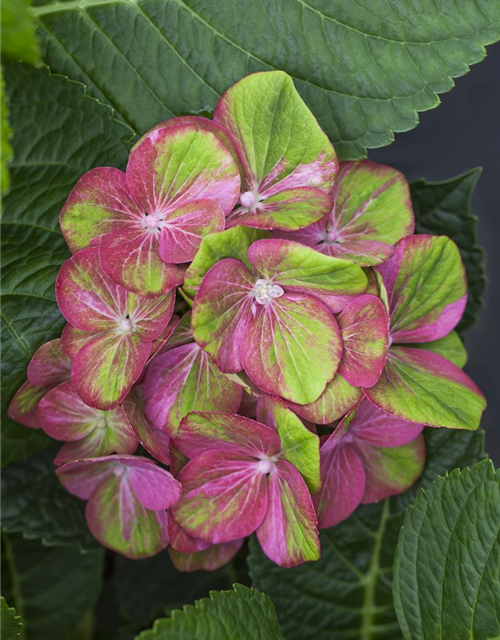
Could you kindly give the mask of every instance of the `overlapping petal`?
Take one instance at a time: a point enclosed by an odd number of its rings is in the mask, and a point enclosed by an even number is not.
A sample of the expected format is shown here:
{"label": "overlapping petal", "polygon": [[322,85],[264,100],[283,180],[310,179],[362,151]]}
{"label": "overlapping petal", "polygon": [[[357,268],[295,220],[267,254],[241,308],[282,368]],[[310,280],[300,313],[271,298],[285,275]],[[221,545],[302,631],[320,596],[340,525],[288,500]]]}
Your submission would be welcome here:
{"label": "overlapping petal", "polygon": [[332,193],[333,199],[333,206],[329,214],[320,221],[302,230],[290,233],[282,233],[277,235],[301,242],[327,255],[350,260],[362,266],[373,266],[383,262],[393,255],[392,245],[400,239],[413,233],[414,225],[412,207],[408,183],[402,174],[391,167],[364,160],[359,162],[342,162]]}
{"label": "overlapping petal", "polygon": [[60,464],[81,458],[104,456],[114,452],[125,454],[133,454],[137,447],[137,438],[122,408],[118,407],[110,411],[102,411],[86,405],[76,392],[71,382],[65,382],[49,391],[40,402],[37,411],[38,420],[42,429],[54,439],[73,443],[68,447],[63,447],[56,458],[55,463]]}
{"label": "overlapping petal", "polygon": [[317,521],[311,497],[306,485],[300,474],[294,466],[285,460],[281,460],[276,463],[275,470],[268,475],[268,504],[265,518],[257,530],[257,537],[262,548],[268,557],[280,566],[289,567],[296,566],[306,561],[314,561],[320,558],[320,545],[317,528]]}
{"label": "overlapping petal", "polygon": [[342,358],[338,372],[347,382],[356,387],[371,387],[378,381],[386,363],[389,338],[389,319],[386,311],[380,299],[373,295],[367,294],[356,298],[336,317],[342,337],[343,349]]}
{"label": "overlapping petal", "polygon": [[172,348],[155,358],[149,366],[144,384],[144,392],[146,412],[153,425],[174,437],[181,419],[191,411],[225,411],[229,413],[236,412],[241,400],[242,388],[219,371],[210,360],[208,355],[197,343],[191,343]]}
{"label": "overlapping petal", "polygon": [[229,131],[235,143],[241,162],[244,177],[239,207],[228,216],[229,225],[242,224],[253,227],[287,229],[300,228],[319,220],[331,210],[330,189],[338,169],[336,154],[330,142],[297,92],[290,77],[283,72],[275,71],[250,75],[232,86],[220,99],[214,112],[214,120]]}
{"label": "overlapping petal", "polygon": [[425,425],[408,422],[385,413],[366,400],[362,401],[347,414],[332,434],[324,439],[320,450],[321,462],[321,491],[313,499],[317,511],[320,529],[334,526],[351,515],[361,502],[370,503],[401,493],[411,486],[422,472],[425,461],[425,445],[421,433]]}
{"label": "overlapping petal", "polygon": [[57,470],[57,475],[65,487],[79,498],[87,500],[86,515],[88,525],[95,538],[103,545],[128,557],[135,558],[151,557],[168,545],[167,518],[167,509],[179,499],[181,492],[181,485],[170,474],[148,459],[123,455],[82,460],[64,465]]}

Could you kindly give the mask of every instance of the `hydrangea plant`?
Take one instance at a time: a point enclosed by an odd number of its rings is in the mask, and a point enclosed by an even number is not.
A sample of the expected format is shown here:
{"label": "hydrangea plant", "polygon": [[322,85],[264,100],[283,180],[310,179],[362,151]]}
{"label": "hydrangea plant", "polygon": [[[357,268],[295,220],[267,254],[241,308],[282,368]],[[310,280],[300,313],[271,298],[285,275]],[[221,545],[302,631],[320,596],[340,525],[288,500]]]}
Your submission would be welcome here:
{"label": "hydrangea plant", "polygon": [[424,426],[476,429],[486,401],[473,382],[461,371],[463,350],[456,328],[468,300],[465,273],[458,249],[449,238],[415,234],[408,183],[397,170],[368,161],[339,163],[335,150],[285,73],[279,71],[256,73],[240,80],[220,98],[212,118],[181,116],[155,125],[132,147],[125,173],[112,167],[94,168],[78,180],[61,212],[60,225],[73,256],[62,265],[56,284],[57,304],[68,323],[61,338],[39,347],[28,369],[28,379],[11,402],[10,416],[65,443],[55,459],[59,481],[72,493],[87,502],[86,513],[89,530],[101,544],[129,558],[146,558],[168,547],[173,564],[182,571],[213,570],[230,561],[253,532],[269,559],[285,568],[319,559],[321,552],[318,528],[334,527],[363,505],[403,492],[419,478],[425,462]]}

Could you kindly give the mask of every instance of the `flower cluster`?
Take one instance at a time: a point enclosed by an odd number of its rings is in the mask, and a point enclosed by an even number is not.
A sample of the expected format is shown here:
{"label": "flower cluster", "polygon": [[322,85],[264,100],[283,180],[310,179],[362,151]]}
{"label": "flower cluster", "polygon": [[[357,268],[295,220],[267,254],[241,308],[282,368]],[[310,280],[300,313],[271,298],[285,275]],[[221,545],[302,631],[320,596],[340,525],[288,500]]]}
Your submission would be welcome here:
{"label": "flower cluster", "polygon": [[60,269],[56,284],[57,301],[67,324],[60,338],[39,347],[28,368],[28,380],[11,400],[10,416],[30,428],[40,428],[63,444],[54,462],[62,485],[87,503],[86,516],[93,535],[103,545],[133,559],[151,556],[168,546],[174,564],[181,570],[213,569],[230,560],[253,531],[266,554],[279,565],[290,567],[320,557],[318,528],[331,527],[348,517],[360,503],[371,503],[406,490],[419,476],[425,462],[424,426],[476,429],[486,401],[462,369],[465,351],[455,330],[467,300],[465,271],[457,248],[449,238],[415,234],[408,183],[399,171],[367,161],[339,163],[334,148],[297,93],[290,78],[280,71],[250,75],[229,89],[216,105],[213,120],[187,115],[158,124],[133,146],[125,173],[115,168],[96,168],[80,178],[60,214],[61,229],[73,255]]}

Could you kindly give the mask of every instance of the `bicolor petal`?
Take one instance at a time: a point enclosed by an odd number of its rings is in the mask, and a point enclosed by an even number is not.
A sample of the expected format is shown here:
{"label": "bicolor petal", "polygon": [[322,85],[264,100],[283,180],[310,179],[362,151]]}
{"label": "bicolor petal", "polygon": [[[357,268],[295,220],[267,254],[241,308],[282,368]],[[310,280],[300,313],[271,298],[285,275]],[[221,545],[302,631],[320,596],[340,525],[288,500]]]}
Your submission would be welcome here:
{"label": "bicolor petal", "polygon": [[343,417],[347,412],[353,408],[363,395],[362,389],[351,386],[338,372],[334,377],[327,385],[325,390],[315,402],[304,405],[289,403],[288,404],[297,414],[306,420],[316,424],[329,424]]}
{"label": "bicolor petal", "polygon": [[385,370],[376,385],[364,391],[366,397],[382,410],[403,419],[428,425],[473,430],[479,426],[481,415],[486,406],[486,401],[482,393],[468,376],[445,358],[436,353],[415,348],[391,346]]}
{"label": "bicolor petal", "polygon": [[241,400],[242,388],[222,374],[210,360],[208,355],[196,342],[173,348],[155,358],[149,366],[144,383],[144,393],[146,413],[154,426],[174,436],[182,418],[192,411],[224,411],[230,413],[236,412]]}
{"label": "bicolor petal", "polygon": [[189,458],[194,458],[209,450],[223,450],[253,457],[257,459],[261,457],[275,457],[280,451],[281,446],[279,437],[274,429],[264,424],[242,416],[218,412],[193,412],[186,416],[181,423],[175,439],[176,447]]}
{"label": "bicolor petal", "polygon": [[457,247],[452,240],[443,236],[415,235],[403,239],[396,245],[393,257],[377,269],[382,277],[388,299],[392,342],[398,343],[427,342],[443,337],[453,330],[460,320],[467,302],[467,286],[464,266]]}
{"label": "bicolor petal", "polygon": [[356,387],[371,387],[378,381],[386,363],[389,340],[389,319],[383,303],[374,295],[367,294],[358,297],[351,301],[339,315],[337,319],[342,338],[343,352],[338,372],[347,382]]}
{"label": "bicolor petal", "polygon": [[71,359],[65,354],[62,344],[62,340],[59,338],[54,340],[47,342],[40,346],[34,354],[28,366],[27,375],[29,381],[32,385],[52,387],[70,379],[71,373]]}
{"label": "bicolor petal", "polygon": [[188,534],[214,544],[218,544],[246,537],[260,526],[267,511],[267,477],[257,461],[249,456],[226,450],[207,451],[187,463],[178,476],[184,491],[181,499],[172,509],[172,516]]}
{"label": "bicolor petal", "polygon": [[320,558],[320,545],[317,527],[317,520],[310,494],[304,481],[294,466],[285,460],[281,460],[276,463],[275,469],[268,475],[268,503],[266,515],[262,523],[257,530],[257,537],[265,554],[278,565],[286,567],[296,566],[306,561],[314,561]]}
{"label": "bicolor petal", "polygon": [[242,547],[244,539],[241,539],[215,545],[211,545],[207,548],[200,551],[188,553],[183,553],[170,546],[168,552],[172,563],[178,571],[186,572],[203,571],[214,571],[230,562]]}
{"label": "bicolor petal", "polygon": [[132,197],[130,192],[125,173],[115,168],[107,167],[100,167],[90,170],[81,177],[71,192],[60,214],[60,224],[65,240],[73,253],[94,244],[98,244],[104,234],[117,231],[132,221],[140,219],[142,212]]}

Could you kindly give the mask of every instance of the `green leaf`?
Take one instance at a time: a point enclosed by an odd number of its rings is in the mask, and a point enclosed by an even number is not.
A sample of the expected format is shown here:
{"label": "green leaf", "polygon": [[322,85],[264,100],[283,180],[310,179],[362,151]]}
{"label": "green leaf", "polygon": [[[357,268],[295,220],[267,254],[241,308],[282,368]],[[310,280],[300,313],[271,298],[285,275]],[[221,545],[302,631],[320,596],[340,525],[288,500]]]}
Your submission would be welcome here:
{"label": "green leaf", "polygon": [[132,560],[119,556],[115,556],[115,569],[112,580],[113,589],[122,615],[127,622],[135,624],[137,629],[150,625],[157,616],[165,614],[171,610],[182,606],[186,602],[208,595],[210,589],[230,588],[230,584],[224,569],[211,572],[181,573],[175,569],[169,557],[167,550],[151,558],[140,560]]}
{"label": "green leaf", "polygon": [[30,453],[47,445],[49,439],[40,431],[25,428],[9,419],[6,414],[7,407],[14,393],[26,379],[26,368],[33,353],[41,344],[60,335],[64,322],[55,301],[54,284],[59,267],[70,254],[58,227],[58,214],[74,183],[86,171],[99,165],[120,166],[125,164],[131,133],[129,129],[112,118],[112,110],[85,95],[85,89],[82,85],[18,63],[9,63],[4,70],[11,108],[11,122],[15,135],[13,141],[15,161],[11,166],[11,190],[4,200],[4,216],[1,224],[3,285],[2,296],[2,424],[2,464],[26,458]]}
{"label": "green leaf", "polygon": [[440,339],[424,343],[417,343],[409,345],[413,348],[417,348],[436,353],[441,355],[460,368],[464,367],[467,361],[467,353],[465,348],[459,335],[456,331],[452,331],[450,334]]}
{"label": "green leaf", "polygon": [[477,244],[477,218],[470,213],[470,204],[474,190],[482,170],[477,168],[443,182],[428,182],[423,179],[413,182],[410,186],[416,222],[416,233],[428,233],[448,236],[457,244],[466,268],[468,283],[468,303],[462,319],[458,327],[459,332],[465,330],[476,322],[481,308],[484,303],[483,299],[486,283],[483,249]]}
{"label": "green leaf", "polygon": [[2,473],[2,528],[9,533],[20,533],[27,539],[40,539],[44,545],[77,547],[84,549],[95,546],[95,542],[87,526],[84,515],[85,503],[73,496],[64,489],[55,474],[55,468],[52,461],[60,445],[55,445],[31,456],[29,461],[10,464]]}
{"label": "green leaf", "polygon": [[186,605],[183,609],[172,612],[171,618],[157,620],[152,630],[144,631],[135,640],[283,640],[273,605],[263,594],[239,584],[235,584],[232,591],[211,592],[209,598],[196,601],[194,605]]}
{"label": "green leaf", "polygon": [[463,0],[458,7],[424,0],[417,3],[386,0],[351,2],[324,0],[268,0],[264,3],[245,0],[99,0],[76,0],[68,2],[46,2],[36,9],[44,57],[53,71],[64,73],[87,84],[92,95],[112,105],[123,120],[140,133],[170,116],[213,108],[220,94],[241,77],[255,71],[281,69],[293,76],[297,88],[344,160],[364,157],[366,149],[389,145],[395,132],[411,130],[418,124],[418,112],[439,106],[438,93],[449,91],[454,85],[452,78],[462,76],[485,56],[484,46],[500,37],[500,6],[487,0]]}
{"label": "green leaf", "polygon": [[322,555],[319,561],[291,569],[281,569],[266,558],[253,538],[250,545],[249,567],[254,586],[263,591],[275,604],[283,632],[288,640],[394,640],[402,640],[392,601],[392,566],[394,552],[405,509],[414,499],[420,488],[427,485],[439,474],[444,474],[446,470],[473,464],[484,456],[482,432],[456,432],[445,429],[426,429],[427,460],[423,475],[408,492],[379,503],[360,507],[350,518],[336,526],[321,532]]}
{"label": "green leaf", "polygon": [[77,549],[58,547],[47,548],[34,541],[26,540],[21,537],[2,533],[4,571],[2,587],[6,597],[14,604],[23,621],[23,640],[64,640],[74,629],[86,612],[93,607],[100,593],[103,568],[104,552],[102,548],[81,555]]}
{"label": "green leaf", "polygon": [[500,570],[500,474],[489,460],[484,460],[470,469],[456,470],[449,475],[437,478],[426,490],[420,493],[413,505],[407,510],[396,550],[394,569],[394,600],[398,618],[405,640],[433,640],[437,638],[486,640],[500,637],[500,584],[498,577]]}
{"label": "green leaf", "polygon": [[8,58],[16,60],[21,60],[36,65],[39,61],[39,49],[37,40],[35,34],[35,24],[32,10],[30,6],[30,0],[3,0],[1,7],[1,50],[2,58]]}
{"label": "green leaf", "polygon": [[22,627],[23,626],[21,618],[16,614],[16,610],[8,606],[3,595],[0,599],[0,616],[1,623],[0,636],[0,640],[17,640],[21,637]]}
{"label": "green leaf", "polygon": [[8,165],[12,158],[12,150],[10,142],[12,132],[8,120],[8,107],[5,93],[5,89],[3,75],[3,68],[0,67],[0,93],[1,125],[1,148],[0,181],[2,194],[8,191],[10,184]]}

